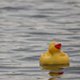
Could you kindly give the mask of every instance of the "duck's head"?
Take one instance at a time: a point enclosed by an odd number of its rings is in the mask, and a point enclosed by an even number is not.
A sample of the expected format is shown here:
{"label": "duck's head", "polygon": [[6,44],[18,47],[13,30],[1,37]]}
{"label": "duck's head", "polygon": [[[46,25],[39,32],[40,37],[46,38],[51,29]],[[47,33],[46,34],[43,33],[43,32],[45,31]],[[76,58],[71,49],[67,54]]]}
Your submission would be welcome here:
{"label": "duck's head", "polygon": [[61,43],[59,43],[52,41],[49,45],[48,51],[53,54],[59,52],[61,49]]}

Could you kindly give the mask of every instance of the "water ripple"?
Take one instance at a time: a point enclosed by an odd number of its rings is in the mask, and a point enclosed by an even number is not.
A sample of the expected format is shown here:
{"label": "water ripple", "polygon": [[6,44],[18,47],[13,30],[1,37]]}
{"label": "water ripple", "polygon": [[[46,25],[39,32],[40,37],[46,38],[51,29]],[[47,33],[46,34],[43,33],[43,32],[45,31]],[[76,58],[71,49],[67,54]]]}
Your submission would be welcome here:
{"label": "water ripple", "polygon": [[62,43],[63,47],[62,46],[63,51],[67,52],[69,54],[70,58],[70,66],[69,68],[64,70],[64,74],[65,75],[61,76],[61,80],[79,80],[80,78],[80,74],[79,76],[80,70],[79,65],[80,60],[79,56],[80,50],[80,28],[79,29],[80,23],[80,1],[78,0],[71,1],[71,0],[29,0],[12,0],[14,1],[7,0],[3,0],[1,1],[0,2],[0,79],[3,80],[14,80],[12,79],[19,80],[27,80],[25,79],[32,80],[36,80],[40,79],[43,80],[48,80],[49,76],[46,74],[46,70],[45,72],[40,69],[39,64],[39,58],[40,54],[45,52],[47,50],[49,42],[52,40],[55,40]]}

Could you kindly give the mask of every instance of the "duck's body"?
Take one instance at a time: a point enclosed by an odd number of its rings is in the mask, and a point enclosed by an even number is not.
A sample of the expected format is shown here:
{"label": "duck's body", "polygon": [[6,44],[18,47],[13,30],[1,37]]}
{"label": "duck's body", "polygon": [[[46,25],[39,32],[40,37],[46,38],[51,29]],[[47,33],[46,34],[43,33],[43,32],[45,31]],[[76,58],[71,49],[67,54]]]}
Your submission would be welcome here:
{"label": "duck's body", "polygon": [[[49,45],[49,49],[48,49],[49,50],[44,53],[45,53],[40,56],[40,65],[45,68],[44,68],[49,70],[51,69],[52,70],[52,69],[56,69],[57,68],[57,69],[60,68],[62,66],[64,67],[64,66],[68,66],[69,65],[69,56],[65,53],[63,51],[60,50],[61,44],[58,44],[57,46],[55,42],[51,42],[51,44]],[[53,67],[53,66],[56,66],[56,67]],[[55,46],[56,45],[56,46]]]}
{"label": "duck's body", "polygon": [[42,54],[40,58],[40,64],[45,65],[53,65],[64,64],[68,64],[69,62],[69,58],[67,54],[63,52],[57,53],[53,55],[52,56],[49,52],[45,52],[47,53]]}

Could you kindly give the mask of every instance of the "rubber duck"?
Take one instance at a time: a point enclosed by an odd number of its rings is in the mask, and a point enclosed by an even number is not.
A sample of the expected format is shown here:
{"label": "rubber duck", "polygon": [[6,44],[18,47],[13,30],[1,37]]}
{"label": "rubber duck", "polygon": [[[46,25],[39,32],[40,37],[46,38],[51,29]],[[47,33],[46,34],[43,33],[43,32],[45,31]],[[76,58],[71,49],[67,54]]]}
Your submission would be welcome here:
{"label": "rubber duck", "polygon": [[68,54],[62,51],[61,48],[62,47],[61,43],[55,42],[56,41],[51,41],[51,43],[50,43],[47,51],[42,54],[41,53],[40,60],[40,66],[44,68],[44,69],[51,70],[60,70],[64,68],[69,66],[69,58]]}

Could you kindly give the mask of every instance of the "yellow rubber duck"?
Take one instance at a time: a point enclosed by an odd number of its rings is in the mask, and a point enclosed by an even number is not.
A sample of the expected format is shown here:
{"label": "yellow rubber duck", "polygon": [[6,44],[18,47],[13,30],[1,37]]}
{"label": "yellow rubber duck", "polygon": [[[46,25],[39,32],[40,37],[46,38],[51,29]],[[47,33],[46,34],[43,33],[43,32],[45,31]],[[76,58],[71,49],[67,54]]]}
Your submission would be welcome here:
{"label": "yellow rubber duck", "polygon": [[[66,67],[69,66],[69,58],[68,54],[63,52],[62,50],[61,52],[61,47],[62,47],[61,43],[58,43],[54,41],[52,41],[49,45],[48,51],[44,52],[46,53],[41,54],[40,59],[40,67],[41,65],[44,69],[51,70],[58,70]],[[54,67],[53,68],[53,66],[54,66]]]}

